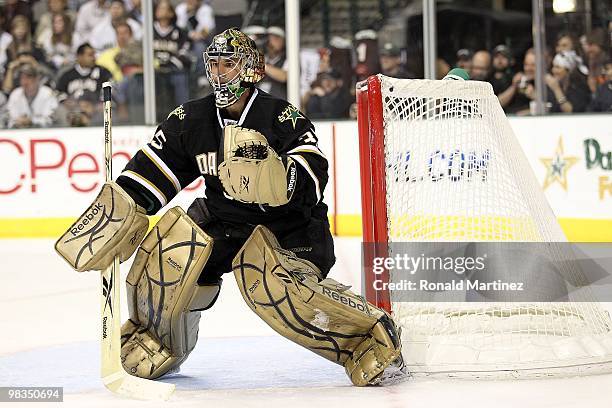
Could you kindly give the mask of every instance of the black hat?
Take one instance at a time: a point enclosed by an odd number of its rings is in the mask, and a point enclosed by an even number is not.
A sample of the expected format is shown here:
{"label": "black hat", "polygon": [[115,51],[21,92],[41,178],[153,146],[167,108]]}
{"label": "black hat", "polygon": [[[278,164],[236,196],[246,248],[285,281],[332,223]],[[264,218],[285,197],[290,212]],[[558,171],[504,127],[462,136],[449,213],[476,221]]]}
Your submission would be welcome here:
{"label": "black hat", "polygon": [[399,56],[400,54],[400,49],[397,47],[392,43],[388,42],[389,43],[385,43],[379,52],[381,56]]}
{"label": "black hat", "polygon": [[460,61],[461,60],[471,60],[473,53],[468,49],[463,48],[463,49],[458,50],[456,54],[456,59]]}
{"label": "black hat", "polygon": [[512,59],[512,53],[510,49],[505,45],[504,44],[500,44],[493,49],[492,55],[495,56],[496,54],[500,54],[504,55],[507,59]]}
{"label": "black hat", "polygon": [[22,64],[19,68],[19,73],[22,74],[32,77],[37,77],[39,76],[39,72],[37,68],[33,65],[29,63],[24,63],[26,64]]}

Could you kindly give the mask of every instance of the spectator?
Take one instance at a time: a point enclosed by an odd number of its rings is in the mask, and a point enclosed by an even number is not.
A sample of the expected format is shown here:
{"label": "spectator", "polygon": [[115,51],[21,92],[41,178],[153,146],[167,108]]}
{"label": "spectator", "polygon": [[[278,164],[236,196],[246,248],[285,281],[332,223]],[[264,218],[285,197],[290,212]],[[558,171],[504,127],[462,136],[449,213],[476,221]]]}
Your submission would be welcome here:
{"label": "spectator", "polygon": [[588,75],[589,73],[587,66],[584,63],[583,58],[579,55],[581,55],[581,49],[582,48],[578,47],[579,41],[573,34],[569,33],[561,33],[558,37],[555,49],[556,54],[559,54],[564,51],[573,51],[576,55],[577,67],[584,75]]}
{"label": "spectator", "polygon": [[5,23],[4,30],[7,31],[11,30],[12,21],[18,16],[24,16],[30,26],[33,20],[33,15],[31,5],[32,1],[16,0],[5,0],[4,5],[3,15],[5,18]]}
{"label": "spectator", "polygon": [[513,93],[512,86],[512,82],[514,74],[512,68],[514,62],[512,54],[509,48],[504,45],[498,45],[493,51],[492,72],[490,82],[493,88],[494,92],[498,97],[501,105],[504,109],[512,99]]}
{"label": "spectator", "polygon": [[136,40],[140,40],[142,37],[142,29],[139,23],[133,19],[127,18],[127,14],[123,0],[111,0],[110,6],[109,15],[102,20],[92,31],[89,42],[98,54],[99,53],[109,48],[115,47],[117,42],[115,32],[115,27],[121,22],[126,22],[131,26],[133,36]]}
{"label": "spectator", "polygon": [[490,77],[491,69],[491,54],[485,50],[481,50],[476,52],[473,56],[472,61],[472,69],[470,73],[471,80],[488,81]]}
{"label": "spectator", "polygon": [[215,32],[219,33],[229,28],[236,27],[241,27],[243,23],[243,17],[247,11],[248,5],[246,0],[208,0],[215,13]]}
{"label": "spectator", "polygon": [[449,72],[451,68],[447,62],[442,58],[438,57],[436,60],[436,79],[439,80],[443,79],[445,75]]}
{"label": "spectator", "polygon": [[13,40],[7,49],[7,62],[9,63],[13,60],[20,54],[24,52],[31,53],[38,62],[43,64],[47,63],[45,56],[44,51],[34,45],[32,39],[30,22],[27,18],[21,15],[15,16],[11,24],[11,33]]}
{"label": "spectator", "polygon": [[187,33],[188,37],[191,42],[191,53],[199,57],[196,58],[195,71],[200,76],[205,75],[204,64],[202,55],[209,43],[209,39],[215,28],[215,21],[212,7],[201,0],[183,0],[176,8],[176,25]]}
{"label": "spectator", "polygon": [[90,0],[82,5],[79,10],[76,19],[75,29],[73,41],[77,47],[89,41],[91,32],[98,24],[108,18],[109,14],[109,4],[107,0]]}
{"label": "spectator", "polygon": [[472,62],[473,52],[468,49],[464,49],[457,50],[456,57],[456,61],[455,66],[464,69],[467,73],[471,72],[472,66]]}
{"label": "spectator", "polygon": [[606,81],[606,77],[604,67],[604,63],[608,55],[606,52],[606,34],[602,28],[596,28],[589,33],[586,38],[586,55],[588,62],[589,75],[588,80],[589,87],[594,94],[595,90]]}
{"label": "spectator", "polygon": [[186,102],[189,97],[189,93],[187,72],[191,64],[191,58],[189,53],[190,43],[186,33],[176,26],[176,15],[169,0],[161,0],[155,8],[154,39],[153,49],[156,68],[157,107],[158,121],[162,120],[176,105]]}
{"label": "spectator", "polygon": [[0,92],[0,129],[5,129],[8,125],[8,117],[7,102],[7,98],[4,93]]}
{"label": "spectator", "polygon": [[76,13],[72,10],[68,9],[67,4],[67,0],[48,0],[47,5],[48,11],[41,15],[37,24],[34,38],[36,43],[44,47],[43,45],[46,37],[48,37],[48,33],[52,31],[52,17],[56,14],[66,14],[70,20],[69,28],[73,29],[76,18]]}
{"label": "spectator", "polygon": [[609,58],[604,66],[606,71],[607,80],[604,84],[600,85],[595,94],[589,110],[595,112],[612,112],[612,58]]}
{"label": "spectator", "polygon": [[142,26],[144,22],[144,17],[142,13],[142,0],[131,0],[132,6],[127,15],[127,17],[132,19],[136,21]]}
{"label": "spectator", "polygon": [[9,45],[11,44],[13,39],[10,33],[6,32],[4,28],[5,26],[5,13],[4,8],[0,6],[0,77],[3,77],[4,75],[7,63],[8,57],[7,53]]}
{"label": "spectator", "polygon": [[563,32],[558,35],[555,49],[556,55],[564,51],[575,51],[578,55],[579,51],[577,48],[579,42],[577,38],[571,33],[567,32]]}
{"label": "spectator", "polygon": [[58,104],[52,90],[48,87],[40,84],[40,75],[35,66],[28,64],[21,66],[19,76],[20,86],[11,92],[7,105],[9,116],[8,123],[9,127],[15,128],[42,127],[50,126],[53,122],[54,118],[54,114]]}
{"label": "spectator", "polygon": [[16,59],[11,61],[8,65],[7,68],[2,85],[2,90],[8,95],[18,86],[20,70],[24,64],[28,64],[34,66],[39,74],[41,84],[49,84],[50,87],[53,87],[53,83],[52,78],[54,74],[50,71],[46,65],[39,64],[34,57],[31,52],[23,51],[18,54]]}
{"label": "spectator", "polygon": [[204,41],[209,37],[215,28],[214,12],[210,5],[199,0],[185,0],[176,6],[176,25],[180,28],[188,33],[189,39],[193,42]]}
{"label": "spectator", "polygon": [[117,46],[107,49],[100,54],[96,60],[97,64],[107,69],[112,75],[114,82],[118,83],[124,78],[120,67],[117,63],[115,58],[120,52],[126,48],[129,43],[133,40],[133,36],[131,27],[126,21],[121,21],[114,27]]}
{"label": "spectator", "polygon": [[68,14],[62,13],[52,15],[52,27],[44,31],[39,36],[42,42],[40,44],[43,48],[50,63],[53,69],[57,71],[64,67],[73,63],[74,59],[74,53],[72,49],[72,23]]}
{"label": "spectator", "polygon": [[263,80],[259,82],[259,86],[262,90],[280,98],[286,99],[287,95],[287,74],[288,64],[286,60],[285,45],[285,31],[281,28],[276,26],[272,26],[267,29],[268,37],[266,47],[266,60],[265,69],[266,75]]}
{"label": "spectator", "polygon": [[[120,68],[123,78],[117,85],[116,99],[118,103],[119,113],[120,118],[124,119],[127,112],[128,123],[142,124],[144,120],[143,59],[142,44],[138,41],[130,38],[125,45],[121,47],[118,53],[115,57],[115,61]],[[118,41],[121,45],[130,35],[125,24],[121,34],[118,30],[117,35]]]}
{"label": "spectator", "polygon": [[313,85],[306,104],[306,111],[311,118],[318,119],[344,118],[348,118],[349,114],[349,109],[353,101],[350,93],[343,85],[342,77],[339,72],[332,70],[332,71],[320,73]]}
{"label": "spectator", "polygon": [[[536,95],[535,90],[535,81],[536,61],[534,49],[530,48],[526,52],[523,63],[523,71],[519,72],[513,77],[512,88],[512,95],[511,99],[507,105],[507,112],[519,115],[528,115],[532,112],[533,104]],[[546,90],[546,97],[544,98],[545,110],[552,112],[559,112],[560,108],[551,89],[547,85]]]}
{"label": "spectator", "polygon": [[[79,114],[83,110],[78,101],[83,100],[96,102],[100,100],[101,92],[103,83],[110,80],[112,76],[108,70],[95,64],[95,53],[93,47],[88,43],[78,46],[77,53],[76,64],[70,69],[61,74],[57,82],[58,99],[61,104],[62,116],[65,116],[70,124],[74,126],[81,125],[82,119]],[[101,111],[99,104],[95,104],[94,109]]]}
{"label": "spectator", "polygon": [[401,51],[391,43],[385,43],[381,50],[379,51],[380,59],[381,73],[388,76],[398,78],[415,78],[414,74],[406,71],[403,67],[401,59]]}
{"label": "spectator", "polygon": [[364,80],[370,76],[381,73],[378,35],[376,31],[368,29],[359,31],[354,36],[354,45],[356,59],[354,71],[356,81]]}
{"label": "spectator", "polygon": [[586,78],[578,69],[578,57],[574,51],[565,51],[556,55],[553,60],[552,71],[552,75],[548,74],[545,77],[546,84],[552,90],[561,111],[565,113],[578,112],[584,112],[590,103],[591,97],[590,91],[587,84]]}

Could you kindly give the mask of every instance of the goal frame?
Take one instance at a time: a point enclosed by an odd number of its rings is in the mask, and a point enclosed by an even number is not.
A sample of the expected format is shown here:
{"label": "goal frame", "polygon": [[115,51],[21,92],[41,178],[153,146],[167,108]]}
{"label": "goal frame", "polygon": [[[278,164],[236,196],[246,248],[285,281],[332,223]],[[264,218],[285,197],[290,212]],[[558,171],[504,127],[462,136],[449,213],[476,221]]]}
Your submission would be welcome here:
{"label": "goal frame", "polygon": [[[420,315],[419,302],[392,301],[392,295],[388,289],[392,276],[383,263],[374,269],[374,258],[388,258],[394,239],[389,232],[396,216],[389,204],[398,193],[392,184],[387,185],[389,166],[385,132],[393,132],[395,128],[392,121],[385,125],[386,105],[399,97],[404,88],[398,79],[376,75],[358,83],[356,87],[358,118],[363,238],[362,255],[362,292],[368,301],[389,312],[405,330],[402,336],[406,363],[413,375],[430,375],[446,377],[493,379],[543,378],[608,373],[612,371],[612,323],[608,312],[596,305],[592,307],[582,299],[572,303],[570,307],[576,314],[569,313],[554,302],[539,306],[539,302],[528,302],[528,309],[518,304],[508,316],[495,314],[501,306],[494,302],[489,306],[477,308],[455,320],[455,315],[442,308]],[[543,234],[541,239],[531,237],[531,228],[517,229],[519,237],[508,241],[530,242],[564,242],[564,236],[543,193],[539,189],[537,194],[530,196],[526,209],[539,217],[538,232]],[[504,147],[518,157],[519,167],[507,177],[518,179],[516,174],[524,174],[525,188],[536,191],[539,185],[490,87],[478,85],[478,97],[491,98],[485,114],[503,117],[499,132],[511,135]],[[426,80],[415,85],[419,96],[431,97],[421,89],[434,85],[442,96],[435,94],[432,98],[464,99],[456,93],[465,85]],[[423,327],[438,327],[439,332],[423,331]],[[422,320],[408,320],[408,316],[427,317]],[[403,197],[411,197],[406,190]],[[552,332],[544,329],[554,327]],[[519,223],[517,228],[525,228]],[[490,342],[494,338],[501,341]],[[395,92],[393,96],[386,92]]]}
{"label": "goal frame", "polygon": [[[360,162],[363,244],[363,272],[364,292],[366,299],[379,307],[391,313],[391,303],[388,291],[375,290],[373,284],[375,276],[371,267],[374,256],[384,256],[388,239],[387,227],[388,223],[386,197],[386,178],[385,171],[386,165],[384,149],[384,132],[382,94],[380,81],[378,76],[371,76],[357,85],[358,123]],[[385,269],[376,279],[380,280],[383,284],[389,282],[389,272]],[[366,156],[370,160],[362,160]]]}

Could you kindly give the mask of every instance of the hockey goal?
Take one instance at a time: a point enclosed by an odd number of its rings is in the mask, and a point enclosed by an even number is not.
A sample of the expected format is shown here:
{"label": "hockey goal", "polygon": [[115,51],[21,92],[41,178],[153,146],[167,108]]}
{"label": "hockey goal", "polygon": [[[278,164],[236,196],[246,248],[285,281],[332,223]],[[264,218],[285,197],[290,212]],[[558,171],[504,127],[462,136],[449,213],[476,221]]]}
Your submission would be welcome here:
{"label": "hockey goal", "polygon": [[[394,242],[562,242],[566,239],[489,84],[473,81],[402,80],[376,75],[357,85],[364,243],[382,243],[385,255],[392,256]],[[373,279],[391,282],[398,279],[393,269],[375,276],[370,267],[364,266],[364,291],[368,300],[390,311],[402,330],[403,355],[409,370],[416,374],[497,378],[541,377],[608,372],[612,367],[612,322],[608,313],[585,291],[579,291],[570,302],[455,303],[430,301],[406,302],[394,299],[394,291],[374,290]]]}

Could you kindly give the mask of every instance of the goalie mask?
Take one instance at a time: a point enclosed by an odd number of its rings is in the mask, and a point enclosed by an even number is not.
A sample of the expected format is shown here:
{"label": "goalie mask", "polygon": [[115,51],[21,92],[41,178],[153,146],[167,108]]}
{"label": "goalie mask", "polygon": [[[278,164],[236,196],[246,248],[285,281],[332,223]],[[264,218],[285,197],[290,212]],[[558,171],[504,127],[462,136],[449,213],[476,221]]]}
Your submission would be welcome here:
{"label": "goalie mask", "polygon": [[255,42],[243,33],[235,28],[230,28],[215,36],[211,44],[203,54],[207,77],[214,90],[216,106],[220,108],[229,106],[236,102],[252,84],[256,83],[262,79],[265,73],[264,57],[257,49]]}

